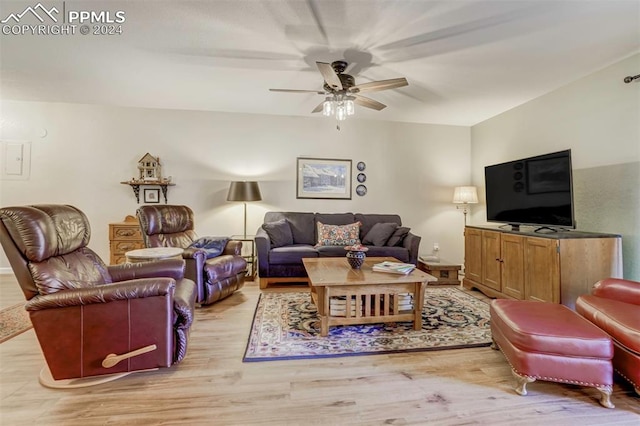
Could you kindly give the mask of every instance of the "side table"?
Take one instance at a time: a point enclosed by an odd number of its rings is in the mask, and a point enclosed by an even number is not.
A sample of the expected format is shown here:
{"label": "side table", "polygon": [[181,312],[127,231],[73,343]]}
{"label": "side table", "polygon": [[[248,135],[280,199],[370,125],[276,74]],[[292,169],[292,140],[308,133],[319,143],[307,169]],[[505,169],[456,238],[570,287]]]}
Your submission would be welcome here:
{"label": "side table", "polygon": [[440,262],[420,260],[418,262],[418,269],[419,269],[437,278],[437,281],[429,283],[429,285],[460,285],[460,281],[458,276],[458,272],[461,268],[461,265],[451,263],[441,259]]}
{"label": "side table", "polygon": [[182,254],[184,250],[182,248],[168,247],[157,247],[153,248],[146,248],[129,251],[125,253],[127,263],[133,263],[148,262],[157,260],[172,259],[182,259]]}
{"label": "side table", "polygon": [[247,272],[246,276],[252,280],[254,280],[256,275],[256,260],[257,262],[255,239],[255,235],[231,235],[230,239],[234,241],[239,241],[243,242],[242,251],[242,256],[247,262]]}

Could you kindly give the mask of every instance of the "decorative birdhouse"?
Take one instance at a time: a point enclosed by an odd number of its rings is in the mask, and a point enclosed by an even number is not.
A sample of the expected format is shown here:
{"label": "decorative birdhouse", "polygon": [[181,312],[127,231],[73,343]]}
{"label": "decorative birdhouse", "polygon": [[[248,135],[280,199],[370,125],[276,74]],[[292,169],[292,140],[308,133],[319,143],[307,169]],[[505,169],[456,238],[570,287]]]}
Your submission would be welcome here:
{"label": "decorative birdhouse", "polygon": [[147,153],[138,161],[139,177],[140,180],[149,181],[159,181],[162,179],[161,170],[161,166],[159,161],[159,157],[155,157]]}

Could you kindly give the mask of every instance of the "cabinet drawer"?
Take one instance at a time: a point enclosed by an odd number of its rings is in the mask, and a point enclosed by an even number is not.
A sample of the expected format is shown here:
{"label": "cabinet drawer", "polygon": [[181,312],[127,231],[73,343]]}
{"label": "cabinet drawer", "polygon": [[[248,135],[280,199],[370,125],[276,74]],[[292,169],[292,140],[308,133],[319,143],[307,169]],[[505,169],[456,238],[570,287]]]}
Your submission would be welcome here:
{"label": "cabinet drawer", "polygon": [[124,254],[120,255],[116,255],[112,254],[111,257],[111,265],[122,264],[126,263],[126,257]]}
{"label": "cabinet drawer", "polygon": [[110,240],[142,240],[142,236],[141,231],[138,225],[112,225],[110,229]]}
{"label": "cabinet drawer", "polygon": [[123,255],[128,251],[137,249],[144,248],[144,244],[139,241],[111,241],[111,253],[114,255]]}

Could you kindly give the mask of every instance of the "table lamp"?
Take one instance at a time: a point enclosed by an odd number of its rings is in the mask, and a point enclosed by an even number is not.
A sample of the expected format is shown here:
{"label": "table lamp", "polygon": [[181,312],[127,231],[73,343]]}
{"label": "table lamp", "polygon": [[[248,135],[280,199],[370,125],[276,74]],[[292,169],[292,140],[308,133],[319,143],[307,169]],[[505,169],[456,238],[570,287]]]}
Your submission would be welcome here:
{"label": "table lamp", "polygon": [[227,201],[239,201],[244,203],[244,238],[247,239],[247,202],[252,201],[258,201],[262,200],[258,182],[254,181],[235,181],[230,184]]}

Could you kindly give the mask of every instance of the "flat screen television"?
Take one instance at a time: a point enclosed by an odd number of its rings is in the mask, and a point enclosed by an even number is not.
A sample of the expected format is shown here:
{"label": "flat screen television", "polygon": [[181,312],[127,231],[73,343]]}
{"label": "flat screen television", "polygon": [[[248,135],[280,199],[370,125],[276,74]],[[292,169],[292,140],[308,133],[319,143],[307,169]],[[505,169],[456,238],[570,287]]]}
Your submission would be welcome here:
{"label": "flat screen television", "polygon": [[573,201],[571,150],[557,152],[503,163],[485,167],[486,202],[487,220],[491,222],[500,222],[512,225],[512,229],[519,229],[519,225],[530,225],[551,228],[575,228]]}

